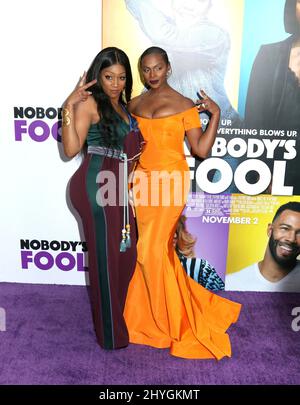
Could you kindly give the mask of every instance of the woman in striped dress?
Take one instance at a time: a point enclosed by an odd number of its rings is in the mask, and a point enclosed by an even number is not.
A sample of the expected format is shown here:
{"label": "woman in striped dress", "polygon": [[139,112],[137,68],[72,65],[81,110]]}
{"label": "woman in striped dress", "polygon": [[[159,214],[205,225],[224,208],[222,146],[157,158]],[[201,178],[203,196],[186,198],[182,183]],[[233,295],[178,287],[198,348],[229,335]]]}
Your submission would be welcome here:
{"label": "woman in striped dress", "polygon": [[72,157],[87,147],[87,152],[82,164],[73,176],[70,183],[70,195],[72,203],[81,216],[86,240],[88,246],[90,291],[93,317],[97,340],[103,349],[116,349],[128,346],[128,334],[123,314],[128,285],[133,273],[136,261],[136,233],[133,215],[128,206],[128,174],[132,169],[141,152],[142,139],[135,121],[127,111],[125,105],[130,99],[132,87],[132,76],[128,57],[121,49],[111,47],[102,50],[95,58],[86,74],[84,74],[75,90],[71,93],[64,104],[63,114],[62,140],[66,156]]}

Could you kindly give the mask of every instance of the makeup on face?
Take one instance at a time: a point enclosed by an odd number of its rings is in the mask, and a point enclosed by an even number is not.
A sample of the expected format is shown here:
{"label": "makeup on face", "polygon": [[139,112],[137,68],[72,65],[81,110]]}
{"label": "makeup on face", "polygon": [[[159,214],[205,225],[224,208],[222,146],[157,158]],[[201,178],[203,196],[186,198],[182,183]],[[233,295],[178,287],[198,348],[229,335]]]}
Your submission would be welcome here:
{"label": "makeup on face", "polygon": [[169,68],[169,66],[164,60],[162,56],[158,54],[151,54],[144,57],[141,64],[141,68],[145,82],[151,87],[157,87],[162,83],[166,81],[167,72]]}
{"label": "makeup on face", "polygon": [[124,90],[126,82],[126,72],[124,66],[116,64],[103,69],[100,74],[100,81],[104,92],[111,98],[118,98],[122,91]]}

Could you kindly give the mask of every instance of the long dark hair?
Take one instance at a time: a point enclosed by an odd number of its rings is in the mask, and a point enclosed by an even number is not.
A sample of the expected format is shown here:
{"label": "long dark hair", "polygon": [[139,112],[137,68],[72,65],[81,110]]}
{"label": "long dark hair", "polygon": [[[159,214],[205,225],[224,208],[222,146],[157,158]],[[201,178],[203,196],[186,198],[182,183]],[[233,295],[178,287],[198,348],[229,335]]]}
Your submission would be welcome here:
{"label": "long dark hair", "polygon": [[296,14],[296,8],[297,0],[286,0],[284,11],[284,22],[285,30],[287,33],[294,34],[299,36],[300,34],[300,24],[297,19]]}
{"label": "long dark hair", "polygon": [[97,109],[100,119],[101,119],[102,133],[105,144],[109,147],[118,147],[118,137],[114,130],[119,118],[114,109],[109,98],[103,90],[100,80],[100,74],[102,70],[113,65],[118,64],[122,65],[125,69],[126,74],[125,95],[120,94],[119,102],[124,105],[130,101],[132,90],[132,74],[129,60],[124,51],[115,47],[107,47],[98,53],[87,72],[86,82],[87,82],[97,79],[97,83],[88,89],[92,94],[97,104]]}

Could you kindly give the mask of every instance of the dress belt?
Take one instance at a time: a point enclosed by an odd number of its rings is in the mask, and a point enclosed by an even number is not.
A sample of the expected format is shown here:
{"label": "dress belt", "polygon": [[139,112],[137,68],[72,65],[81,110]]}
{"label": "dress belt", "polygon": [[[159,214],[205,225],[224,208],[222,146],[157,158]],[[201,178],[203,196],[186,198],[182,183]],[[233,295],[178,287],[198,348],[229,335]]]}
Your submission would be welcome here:
{"label": "dress belt", "polygon": [[87,153],[90,154],[95,154],[106,157],[110,158],[114,158],[119,160],[123,163],[124,167],[123,172],[123,207],[124,205],[123,214],[123,227],[121,233],[120,252],[125,252],[127,248],[131,247],[130,229],[129,210],[128,184],[128,161],[127,154],[121,150],[114,149],[98,146],[88,146]]}

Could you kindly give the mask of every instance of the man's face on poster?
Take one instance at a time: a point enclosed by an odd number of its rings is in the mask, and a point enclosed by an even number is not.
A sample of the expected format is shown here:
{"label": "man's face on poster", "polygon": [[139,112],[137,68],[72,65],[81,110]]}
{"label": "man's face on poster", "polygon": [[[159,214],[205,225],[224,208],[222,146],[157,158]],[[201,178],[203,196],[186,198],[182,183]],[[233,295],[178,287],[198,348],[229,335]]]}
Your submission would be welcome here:
{"label": "man's face on poster", "polygon": [[273,258],[282,268],[291,269],[295,267],[298,255],[300,254],[300,213],[290,210],[285,210],[277,217],[273,223],[269,225],[268,230],[270,252]]}

